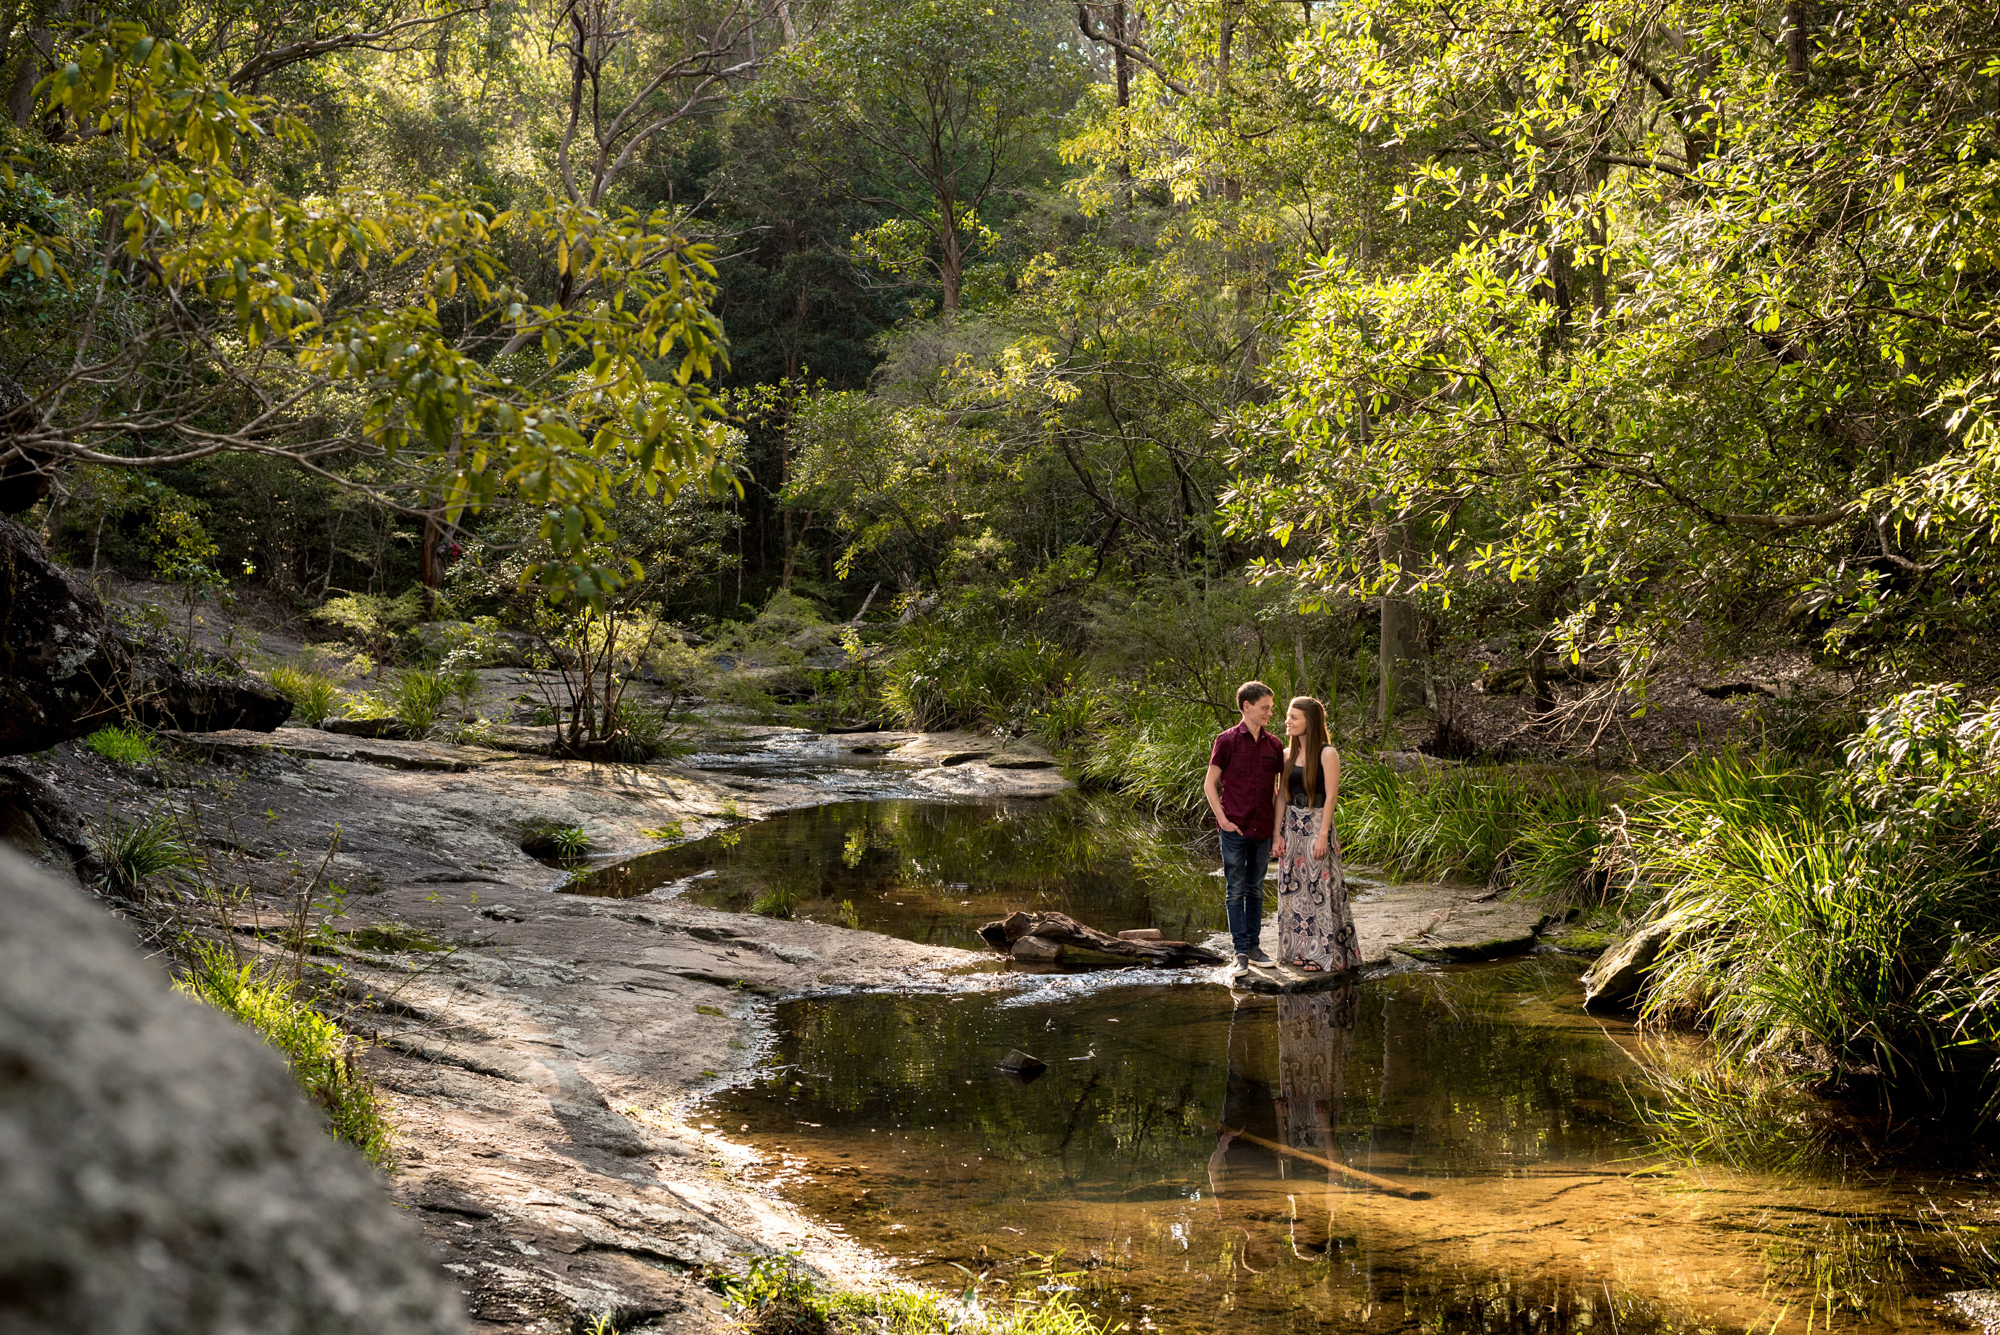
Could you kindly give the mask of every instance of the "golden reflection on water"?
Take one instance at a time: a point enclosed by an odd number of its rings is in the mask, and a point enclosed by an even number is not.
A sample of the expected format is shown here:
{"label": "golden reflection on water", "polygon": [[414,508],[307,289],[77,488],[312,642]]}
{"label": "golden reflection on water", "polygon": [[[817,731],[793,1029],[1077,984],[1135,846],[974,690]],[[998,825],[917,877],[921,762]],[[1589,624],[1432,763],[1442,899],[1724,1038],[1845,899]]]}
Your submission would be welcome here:
{"label": "golden reflection on water", "polygon": [[[1652,1153],[1631,1109],[1645,1094],[1642,1046],[1630,1025],[1586,1015],[1578,1004],[1575,961],[1546,956],[1512,964],[1382,978],[1308,997],[1235,997],[1216,986],[1112,989],[1082,996],[864,996],[796,1001],[778,1009],[782,1043],[764,1082],[723,1096],[723,1111],[786,1166],[775,1176],[784,1194],[868,1244],[909,1262],[910,1275],[957,1291],[973,1273],[997,1297],[1058,1249],[1094,1305],[1144,1330],[1289,1329],[1302,1322],[1359,1330],[1801,1331],[1940,1327],[1935,1294],[1988,1284],[1982,1227],[1993,1207],[1983,1183],[1909,1174],[1896,1181],[1758,1174],[1667,1162]],[[992,1066],[1012,1046],[1050,1063],[1046,1076],[1022,1086]],[[1431,1193],[1413,1200],[1367,1189],[1329,1163]]]}

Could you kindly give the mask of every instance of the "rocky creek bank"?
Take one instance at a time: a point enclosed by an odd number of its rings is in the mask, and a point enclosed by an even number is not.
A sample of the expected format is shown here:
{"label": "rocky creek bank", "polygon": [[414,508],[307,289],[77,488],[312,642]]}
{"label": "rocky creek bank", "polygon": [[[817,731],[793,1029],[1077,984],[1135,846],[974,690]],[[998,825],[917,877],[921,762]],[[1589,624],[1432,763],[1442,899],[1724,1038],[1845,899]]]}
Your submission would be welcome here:
{"label": "rocky creek bank", "polygon": [[[476,1331],[556,1331],[609,1312],[621,1329],[709,1330],[726,1319],[705,1278],[759,1257],[800,1250],[822,1276],[866,1285],[887,1273],[881,1260],[788,1205],[769,1185],[774,1174],[812,1168],[809,1138],[771,1164],[701,1113],[700,1096],[739,1077],[757,1061],[770,999],[828,989],[942,988],[957,971],[991,972],[993,957],[829,925],[721,912],[658,893],[619,901],[556,893],[568,874],[521,851],[534,830],[581,828],[600,857],[621,857],[826,799],[843,762],[880,764],[876,782],[904,796],[951,798],[1053,795],[1067,783],[1034,749],[980,738],[882,733],[817,740],[799,729],[717,728],[709,741],[779,764],[595,766],[507,750],[357,739],[301,728],[186,736],[174,760],[141,770],[114,766],[73,743],[7,768],[34,811],[17,840],[58,868],[87,843],[78,833],[162,804],[196,812],[215,880],[250,891],[227,924],[249,948],[283,953],[288,909],[309,888],[326,918],[310,949],[339,968],[338,993],[399,1134],[391,1188],[461,1292]],[[1513,953],[1535,946],[1542,915],[1462,888],[1357,881],[1357,919],[1370,965],[1410,967]]]}

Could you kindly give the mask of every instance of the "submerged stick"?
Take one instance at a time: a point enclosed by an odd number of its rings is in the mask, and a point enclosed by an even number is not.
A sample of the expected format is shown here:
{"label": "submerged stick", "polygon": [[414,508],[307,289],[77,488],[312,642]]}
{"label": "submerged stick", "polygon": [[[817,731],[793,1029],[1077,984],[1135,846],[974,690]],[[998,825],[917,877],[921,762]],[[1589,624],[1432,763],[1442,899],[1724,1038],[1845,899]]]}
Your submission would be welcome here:
{"label": "submerged stick", "polygon": [[1322,1167],[1360,1185],[1402,1198],[1415,1200],[1430,1199],[1432,1194],[1427,1191],[1406,1187],[1394,1181],[1367,1173],[1314,1154],[1240,1130],[1232,1129],[1221,1123],[1211,1123],[1222,1133],[1234,1136],[1251,1144]]}

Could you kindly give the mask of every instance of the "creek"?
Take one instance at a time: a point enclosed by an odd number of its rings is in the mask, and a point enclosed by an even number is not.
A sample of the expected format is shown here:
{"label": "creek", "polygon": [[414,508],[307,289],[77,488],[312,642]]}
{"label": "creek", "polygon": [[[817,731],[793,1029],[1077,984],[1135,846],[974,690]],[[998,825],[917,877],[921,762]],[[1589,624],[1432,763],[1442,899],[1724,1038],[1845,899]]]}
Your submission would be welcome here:
{"label": "creek", "polygon": [[[1577,957],[1549,952],[1482,965],[1388,972],[1300,997],[1232,993],[1213,972],[974,972],[941,989],[802,996],[773,1007],[771,1047],[750,1082],[710,1097],[702,1115],[764,1154],[769,1185],[837,1230],[901,1262],[910,1278],[995,1299],[1057,1284],[1134,1330],[1287,1332],[1303,1322],[1364,1331],[1785,1331],[1946,1329],[1937,1296],[2000,1282],[1987,1241],[1995,1211],[1980,1163],[1886,1172],[1803,1151],[1783,1173],[1729,1167],[1675,1136],[1653,1073],[1686,1058],[1696,1039],[1643,1036],[1631,1022],[1583,1011]],[[977,948],[976,926],[1014,908],[1054,908],[1108,930],[1147,924],[1196,941],[1222,925],[1212,862],[1174,830],[1076,792],[1040,801],[947,803],[881,796],[881,777],[829,783],[833,801],[584,875],[568,888],[581,893],[682,895],[738,912],[754,905],[910,939]],[[1016,1047],[1048,1064],[1032,1081],[997,1068]],[[1371,1190],[1343,1168],[1390,1180],[1417,1198]]]}

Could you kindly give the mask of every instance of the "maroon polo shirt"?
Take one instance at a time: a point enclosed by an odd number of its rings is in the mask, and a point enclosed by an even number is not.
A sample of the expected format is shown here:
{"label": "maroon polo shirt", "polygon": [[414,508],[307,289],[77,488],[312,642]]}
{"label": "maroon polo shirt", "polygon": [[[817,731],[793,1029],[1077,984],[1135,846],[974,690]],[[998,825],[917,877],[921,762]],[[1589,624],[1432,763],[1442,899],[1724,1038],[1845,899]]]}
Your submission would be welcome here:
{"label": "maroon polo shirt", "polygon": [[1274,782],[1284,767],[1285,748],[1267,727],[1253,739],[1247,726],[1240,722],[1215,738],[1209,763],[1220,770],[1218,789],[1223,812],[1249,839],[1268,839],[1274,834]]}

